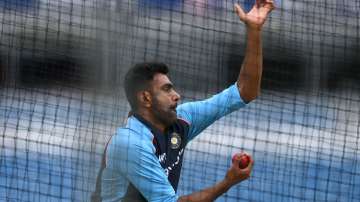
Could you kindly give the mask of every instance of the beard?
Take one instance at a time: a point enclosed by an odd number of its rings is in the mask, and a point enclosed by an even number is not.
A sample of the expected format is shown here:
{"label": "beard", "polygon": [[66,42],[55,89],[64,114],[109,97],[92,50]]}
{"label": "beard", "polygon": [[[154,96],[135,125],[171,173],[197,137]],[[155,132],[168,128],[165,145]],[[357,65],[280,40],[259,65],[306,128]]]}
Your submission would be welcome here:
{"label": "beard", "polygon": [[154,117],[159,121],[164,124],[164,125],[169,126],[176,122],[177,119],[176,106],[162,106],[159,101],[155,98],[153,100],[153,105],[152,109]]}

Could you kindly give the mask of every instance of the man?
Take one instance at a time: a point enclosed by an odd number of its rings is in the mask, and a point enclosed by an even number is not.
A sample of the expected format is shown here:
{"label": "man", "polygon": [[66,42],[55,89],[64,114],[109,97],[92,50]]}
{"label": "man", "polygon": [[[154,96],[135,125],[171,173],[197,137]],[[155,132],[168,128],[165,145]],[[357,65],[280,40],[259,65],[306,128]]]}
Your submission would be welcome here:
{"label": "man", "polygon": [[267,16],[274,7],[273,0],[257,0],[255,6],[246,14],[238,4],[235,5],[235,10],[241,21],[245,22],[247,29],[247,45],[245,57],[236,83],[217,95],[203,101],[187,103],[177,106],[180,99],[167,75],[168,69],[166,65],[159,63],[143,63],[135,65],[127,74],[125,78],[125,92],[131,108],[131,114],[125,127],[119,128],[117,132],[111,139],[106,149],[106,159],[101,182],[102,187],[101,194],[103,201],[153,201],[164,202],[187,201],[195,202],[200,201],[213,201],[234,185],[248,178],[251,172],[254,160],[250,157],[250,162],[247,168],[239,169],[239,160],[235,160],[222,181],[212,187],[184,196],[178,196],[176,192],[179,180],[185,145],[212,123],[222,117],[244,106],[258,96],[262,71],[262,53],[261,30]]}

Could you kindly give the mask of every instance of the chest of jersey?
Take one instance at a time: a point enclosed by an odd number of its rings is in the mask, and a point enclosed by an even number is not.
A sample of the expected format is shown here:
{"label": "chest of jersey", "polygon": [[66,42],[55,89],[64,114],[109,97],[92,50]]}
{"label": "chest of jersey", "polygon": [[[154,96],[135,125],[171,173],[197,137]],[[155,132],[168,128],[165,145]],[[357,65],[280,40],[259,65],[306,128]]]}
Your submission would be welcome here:
{"label": "chest of jersey", "polygon": [[178,120],[175,124],[172,125],[166,133],[162,134],[156,131],[152,131],[154,136],[153,143],[156,149],[156,153],[155,153],[158,158],[160,164],[164,170],[164,171],[168,177],[169,181],[175,190],[177,190],[178,183],[179,181],[182,164],[185,146],[186,146],[187,142],[188,125],[184,122],[182,120]]}

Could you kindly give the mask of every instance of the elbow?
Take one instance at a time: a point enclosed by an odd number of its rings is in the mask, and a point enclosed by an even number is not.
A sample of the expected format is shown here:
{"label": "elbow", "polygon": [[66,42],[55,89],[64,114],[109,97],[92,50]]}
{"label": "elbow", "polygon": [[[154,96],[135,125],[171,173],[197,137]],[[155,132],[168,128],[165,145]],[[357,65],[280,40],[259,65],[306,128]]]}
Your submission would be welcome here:
{"label": "elbow", "polygon": [[240,95],[242,99],[245,103],[248,103],[256,99],[260,94],[260,89],[254,90],[256,89],[249,89],[240,87],[239,89],[240,93]]}
{"label": "elbow", "polygon": [[246,95],[240,94],[240,95],[242,99],[246,104],[256,99],[257,98],[259,94],[257,93],[255,94],[244,94]]}
{"label": "elbow", "polygon": [[248,103],[256,99],[260,94],[260,83],[261,83],[259,79],[250,79],[247,77],[241,77],[243,78],[239,78],[239,79],[237,82],[238,89],[240,93],[240,95],[242,99],[245,103]]}

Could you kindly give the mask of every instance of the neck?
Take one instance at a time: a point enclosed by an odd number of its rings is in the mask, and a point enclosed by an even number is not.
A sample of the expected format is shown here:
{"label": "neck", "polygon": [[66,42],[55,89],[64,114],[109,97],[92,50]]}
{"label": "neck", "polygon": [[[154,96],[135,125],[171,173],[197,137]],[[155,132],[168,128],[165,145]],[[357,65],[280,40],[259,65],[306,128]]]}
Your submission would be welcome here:
{"label": "neck", "polygon": [[165,132],[166,128],[167,128],[165,124],[161,122],[153,116],[153,114],[146,110],[139,110],[135,112],[135,113],[139,115],[144,119],[150,123],[160,131],[163,133]]}

